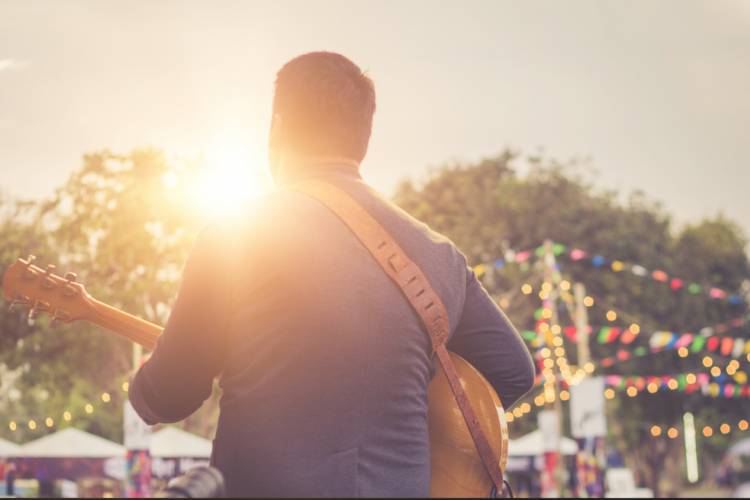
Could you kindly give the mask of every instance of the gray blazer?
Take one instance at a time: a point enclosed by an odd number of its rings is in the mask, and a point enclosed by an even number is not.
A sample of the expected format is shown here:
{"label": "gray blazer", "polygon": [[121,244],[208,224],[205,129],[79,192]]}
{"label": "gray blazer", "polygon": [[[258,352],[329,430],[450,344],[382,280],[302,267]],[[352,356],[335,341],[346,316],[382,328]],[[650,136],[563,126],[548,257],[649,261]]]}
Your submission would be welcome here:
{"label": "gray blazer", "polygon": [[[404,297],[353,234],[324,205],[302,194],[281,190],[250,207],[242,219],[210,226],[200,237],[185,268],[182,286],[165,330],[153,354],[136,375],[129,395],[135,408],[148,423],[173,422],[189,416],[210,395],[214,378],[220,375],[221,408],[212,461],[225,475],[230,496],[427,496],[430,482],[430,447],[427,422],[427,388],[435,368],[426,331]],[[424,272],[447,307],[452,333],[449,348],[467,359],[488,378],[508,407],[533,386],[534,368],[529,353],[516,331],[479,283],[462,255],[452,243],[375,193],[348,167],[329,166],[308,174],[337,184],[360,202],[389,231]]]}

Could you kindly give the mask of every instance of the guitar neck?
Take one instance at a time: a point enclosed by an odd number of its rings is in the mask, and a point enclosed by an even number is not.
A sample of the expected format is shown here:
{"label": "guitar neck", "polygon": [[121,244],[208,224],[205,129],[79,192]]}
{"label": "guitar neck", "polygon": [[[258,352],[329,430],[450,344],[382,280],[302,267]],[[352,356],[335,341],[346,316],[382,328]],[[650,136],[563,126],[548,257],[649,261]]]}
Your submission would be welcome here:
{"label": "guitar neck", "polygon": [[94,299],[91,313],[86,319],[91,322],[121,336],[137,343],[148,349],[154,349],[158,337],[163,331],[162,327],[132,315]]}

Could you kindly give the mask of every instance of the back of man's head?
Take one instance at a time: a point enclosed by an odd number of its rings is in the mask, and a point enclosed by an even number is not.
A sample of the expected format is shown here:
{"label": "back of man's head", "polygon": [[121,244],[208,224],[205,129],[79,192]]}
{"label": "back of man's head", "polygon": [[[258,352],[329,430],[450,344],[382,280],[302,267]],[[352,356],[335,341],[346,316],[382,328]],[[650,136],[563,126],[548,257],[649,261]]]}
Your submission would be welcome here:
{"label": "back of man's head", "polygon": [[365,156],[372,127],[372,120],[375,109],[375,93],[373,83],[356,64],[340,54],[329,52],[311,52],[294,58],[283,66],[277,74],[273,104],[274,119],[281,121],[281,148],[302,155],[340,157],[360,162]]}

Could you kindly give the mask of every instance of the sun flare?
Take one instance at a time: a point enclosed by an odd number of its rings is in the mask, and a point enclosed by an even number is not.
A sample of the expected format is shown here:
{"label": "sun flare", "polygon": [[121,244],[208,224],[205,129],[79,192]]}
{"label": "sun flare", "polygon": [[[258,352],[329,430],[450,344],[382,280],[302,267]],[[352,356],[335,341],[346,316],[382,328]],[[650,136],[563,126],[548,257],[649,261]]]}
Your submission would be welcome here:
{"label": "sun flare", "polygon": [[186,172],[167,171],[162,180],[168,189],[179,192],[185,202],[193,209],[208,217],[220,217],[236,211],[251,201],[269,190],[271,185],[265,167],[267,155],[258,147],[254,147],[249,141],[229,140],[225,139],[213,142],[197,166]]}

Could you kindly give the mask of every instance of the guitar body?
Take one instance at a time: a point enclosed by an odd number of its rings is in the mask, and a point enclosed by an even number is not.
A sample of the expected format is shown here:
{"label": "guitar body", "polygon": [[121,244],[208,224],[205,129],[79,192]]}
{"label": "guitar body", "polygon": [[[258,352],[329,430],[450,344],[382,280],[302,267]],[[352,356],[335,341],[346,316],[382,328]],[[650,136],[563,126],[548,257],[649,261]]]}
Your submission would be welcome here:
{"label": "guitar body", "polygon": [[[428,395],[429,407],[429,429],[431,452],[431,472],[430,497],[489,497],[494,485],[486,471],[442,369],[439,367],[429,387]],[[478,417],[480,424],[504,470],[508,454],[507,426],[502,405],[495,391],[483,376],[468,362],[454,353],[449,353],[460,377],[461,382]]]}
{"label": "guitar body", "polygon": [[[131,315],[101,302],[90,296],[72,272],[63,277],[54,273],[54,266],[42,269],[32,264],[33,258],[25,260],[19,259],[7,269],[3,277],[3,295],[10,303],[30,307],[33,313],[46,313],[64,323],[81,320],[91,322],[140,344],[152,350],[163,329],[159,326]],[[489,497],[494,486],[486,471],[442,368],[438,369],[428,388],[429,416],[429,430],[431,450],[431,474],[430,497]],[[495,391],[481,374],[465,360],[454,353],[450,353],[461,382],[493,451],[503,470],[507,459],[507,426],[502,405]]]}

